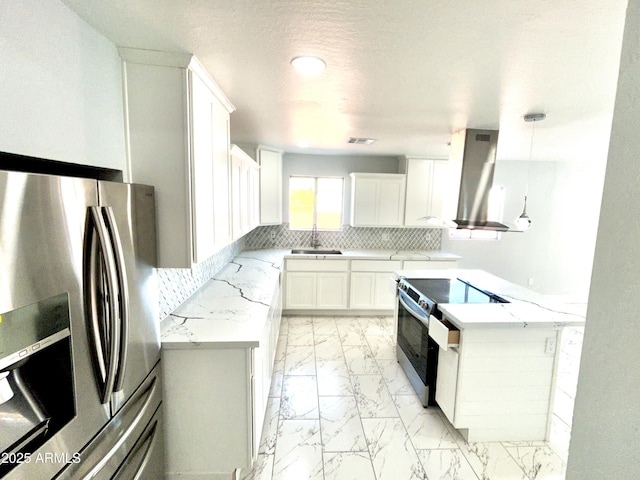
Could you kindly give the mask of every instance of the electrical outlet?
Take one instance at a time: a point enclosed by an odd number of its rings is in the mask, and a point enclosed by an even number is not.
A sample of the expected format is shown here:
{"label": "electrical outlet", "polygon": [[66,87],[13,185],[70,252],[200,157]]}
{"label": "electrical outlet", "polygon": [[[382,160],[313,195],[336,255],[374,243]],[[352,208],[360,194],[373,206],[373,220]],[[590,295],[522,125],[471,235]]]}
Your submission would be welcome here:
{"label": "electrical outlet", "polygon": [[388,242],[390,238],[388,233],[383,233],[382,236],[382,241],[384,242]]}
{"label": "electrical outlet", "polygon": [[551,354],[555,353],[556,349],[556,338],[554,337],[547,337],[545,343],[545,353],[547,354]]}
{"label": "electrical outlet", "polygon": [[277,232],[274,231],[270,232],[270,239],[273,241],[275,241],[276,237],[276,233]]}

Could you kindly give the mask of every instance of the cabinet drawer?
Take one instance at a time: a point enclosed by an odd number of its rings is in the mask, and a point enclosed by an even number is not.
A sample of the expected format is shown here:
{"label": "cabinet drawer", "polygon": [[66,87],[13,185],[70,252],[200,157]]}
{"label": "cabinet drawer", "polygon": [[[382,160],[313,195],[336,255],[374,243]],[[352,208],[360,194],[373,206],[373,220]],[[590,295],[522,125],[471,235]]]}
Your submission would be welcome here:
{"label": "cabinet drawer", "polygon": [[459,345],[460,337],[460,331],[452,324],[448,320],[444,319],[442,321],[438,320],[435,316],[431,315],[429,323],[429,335],[443,350],[447,350],[450,347],[456,347]]}
{"label": "cabinet drawer", "polygon": [[351,260],[351,271],[368,272],[391,272],[402,269],[402,261],[398,260],[394,261],[382,260]]}
{"label": "cabinet drawer", "polygon": [[348,265],[348,260],[314,260],[292,259],[287,259],[286,264],[286,271],[311,271],[315,272],[336,271],[346,272],[349,270]]}

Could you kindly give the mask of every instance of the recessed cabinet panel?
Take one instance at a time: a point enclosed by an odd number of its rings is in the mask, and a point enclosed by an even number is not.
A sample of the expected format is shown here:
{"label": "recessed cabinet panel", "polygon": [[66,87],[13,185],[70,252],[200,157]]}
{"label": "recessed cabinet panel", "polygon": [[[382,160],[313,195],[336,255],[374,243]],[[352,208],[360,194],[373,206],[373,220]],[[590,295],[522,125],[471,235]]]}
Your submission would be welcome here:
{"label": "recessed cabinet panel", "polygon": [[403,224],[404,202],[404,178],[400,180],[388,181],[380,181],[378,189],[378,225],[384,225],[398,226]]}
{"label": "recessed cabinet panel", "polygon": [[378,180],[368,179],[359,179],[354,194],[354,203],[352,212],[354,225],[370,226],[378,224],[377,208],[378,198]]}
{"label": "recessed cabinet panel", "polygon": [[451,423],[455,423],[455,410],[458,370],[459,355],[456,349],[439,350],[436,383],[436,401]]}
{"label": "recessed cabinet panel", "polygon": [[212,104],[213,138],[212,156],[213,172],[213,192],[214,214],[214,238],[216,251],[231,243],[232,239],[232,229],[230,205],[230,162],[229,139],[230,133],[229,114],[220,103],[215,102]]}

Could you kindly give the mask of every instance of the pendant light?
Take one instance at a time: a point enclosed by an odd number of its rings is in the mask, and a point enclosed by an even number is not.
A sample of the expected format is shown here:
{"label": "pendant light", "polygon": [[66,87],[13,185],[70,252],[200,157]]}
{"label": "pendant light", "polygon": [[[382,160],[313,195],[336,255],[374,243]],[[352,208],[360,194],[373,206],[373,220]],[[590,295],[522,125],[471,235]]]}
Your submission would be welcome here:
{"label": "pendant light", "polygon": [[532,152],[535,128],[535,122],[541,121],[546,118],[546,114],[542,113],[537,113],[533,114],[528,114],[524,116],[524,122],[533,122],[532,129],[529,160],[527,172],[527,177],[525,190],[523,210],[520,216],[514,222],[517,229],[521,231],[526,231],[531,226],[532,222],[528,216],[526,210],[527,203],[528,189],[530,166],[532,158]]}

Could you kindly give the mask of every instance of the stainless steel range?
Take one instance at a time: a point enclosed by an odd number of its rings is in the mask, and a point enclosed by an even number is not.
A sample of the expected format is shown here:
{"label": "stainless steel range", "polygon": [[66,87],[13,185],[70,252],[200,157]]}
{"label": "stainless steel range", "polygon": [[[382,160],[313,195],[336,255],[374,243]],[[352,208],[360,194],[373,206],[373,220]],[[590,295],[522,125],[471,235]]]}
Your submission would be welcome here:
{"label": "stainless steel range", "polygon": [[497,295],[482,290],[462,280],[455,278],[445,278],[413,279],[401,278],[398,283],[397,334],[396,356],[425,407],[435,404],[435,387],[438,357],[438,346],[429,335],[429,323],[431,315],[442,320],[442,314],[438,308],[438,304],[483,303],[509,303]]}

